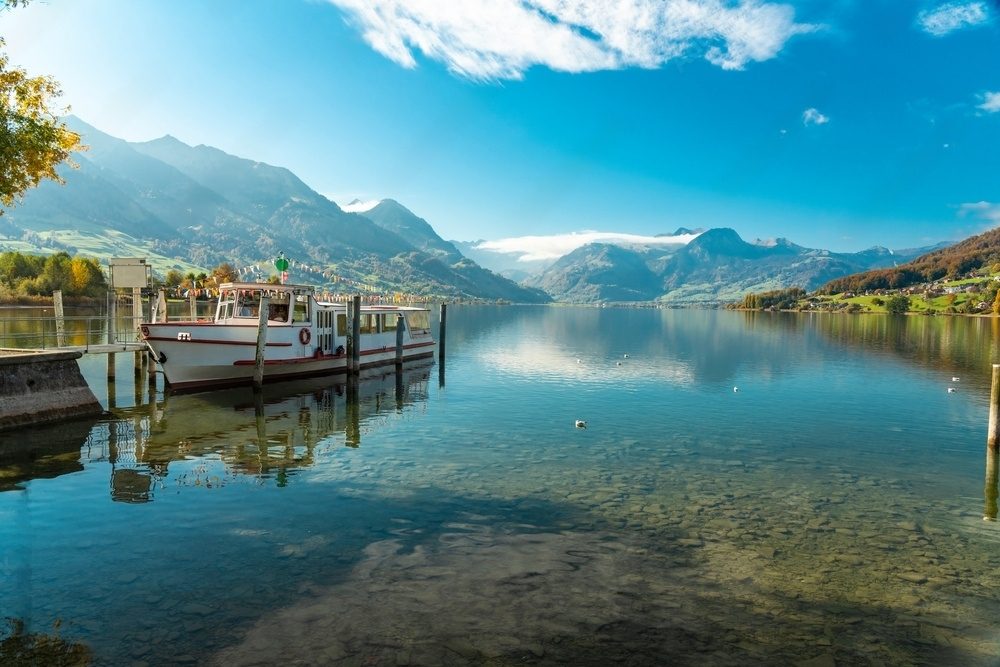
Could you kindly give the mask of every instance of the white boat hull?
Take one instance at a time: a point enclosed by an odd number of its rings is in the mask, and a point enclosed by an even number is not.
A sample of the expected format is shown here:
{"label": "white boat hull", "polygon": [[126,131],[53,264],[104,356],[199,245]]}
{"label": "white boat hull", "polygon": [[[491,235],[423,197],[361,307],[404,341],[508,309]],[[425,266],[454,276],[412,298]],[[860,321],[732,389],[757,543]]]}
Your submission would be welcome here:
{"label": "white boat hull", "polygon": [[[173,389],[250,384],[255,376],[258,323],[256,318],[224,316],[221,305],[215,321],[161,322],[144,323],[140,327],[140,336],[162,369],[167,382]],[[309,301],[313,319],[266,324],[263,374],[264,382],[304,377],[333,375],[347,372],[346,338],[335,333],[333,323],[335,317],[346,311],[343,307]],[[380,325],[377,329],[361,334],[360,369],[396,364],[396,329]],[[433,357],[437,346],[426,326],[412,328],[408,318],[403,330],[402,362]],[[396,323],[397,315],[409,318],[422,309],[371,306],[362,311],[374,320]],[[315,324],[318,313],[327,313],[323,320],[328,326],[320,327]],[[234,285],[231,289],[251,290],[260,286]],[[277,290],[287,289],[283,286],[271,288]]]}

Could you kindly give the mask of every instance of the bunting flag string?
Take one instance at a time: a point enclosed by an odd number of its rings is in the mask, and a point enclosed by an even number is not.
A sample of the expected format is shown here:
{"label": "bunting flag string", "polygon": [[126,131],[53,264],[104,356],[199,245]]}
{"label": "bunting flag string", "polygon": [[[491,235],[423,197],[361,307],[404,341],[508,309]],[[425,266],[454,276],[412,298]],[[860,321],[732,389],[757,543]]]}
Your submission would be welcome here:
{"label": "bunting flag string", "polygon": [[[379,293],[381,288],[375,285],[354,280],[336,273],[331,269],[325,269],[317,265],[312,265],[295,260],[288,259],[289,267],[320,275],[326,280],[333,283],[346,285],[360,291],[372,293]],[[255,282],[262,282],[263,272],[259,263],[235,269],[237,275],[242,281],[253,277]]]}

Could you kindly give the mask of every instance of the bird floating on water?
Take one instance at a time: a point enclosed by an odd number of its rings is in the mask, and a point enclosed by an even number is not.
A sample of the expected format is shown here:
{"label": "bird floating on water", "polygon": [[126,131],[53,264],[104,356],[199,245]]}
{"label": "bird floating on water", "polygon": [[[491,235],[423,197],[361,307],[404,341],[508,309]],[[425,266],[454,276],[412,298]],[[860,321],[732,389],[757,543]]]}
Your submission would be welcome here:
{"label": "bird floating on water", "polygon": [[629,355],[626,352],[623,356],[627,359],[628,357],[629,359]]}
{"label": "bird floating on water", "polygon": [[948,393],[952,393],[956,392],[956,388],[952,387],[949,387],[947,390]]}
{"label": "bird floating on water", "polygon": [[960,380],[960,378],[958,377],[952,377],[951,380],[953,382],[959,382]]}
{"label": "bird floating on water", "polygon": [[584,429],[588,427],[587,426],[586,421],[580,419],[576,419],[575,424],[576,428],[580,428]]}
{"label": "bird floating on water", "polygon": [[619,361],[617,362],[616,363],[617,366],[621,366],[623,362]]}
{"label": "bird floating on water", "polygon": [[739,387],[735,386],[733,388],[733,392],[740,392]]}

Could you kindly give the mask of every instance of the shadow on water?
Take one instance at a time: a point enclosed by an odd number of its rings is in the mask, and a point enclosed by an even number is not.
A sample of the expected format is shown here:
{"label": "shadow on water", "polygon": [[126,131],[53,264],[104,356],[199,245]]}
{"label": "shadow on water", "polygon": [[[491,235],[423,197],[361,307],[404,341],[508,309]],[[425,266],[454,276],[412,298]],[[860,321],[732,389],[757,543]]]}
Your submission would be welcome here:
{"label": "shadow on water", "polygon": [[22,484],[33,479],[48,479],[84,470],[81,460],[81,443],[85,444],[97,420],[84,419],[55,424],[0,432],[0,492],[12,490],[24,490]]}
{"label": "shadow on water", "polygon": [[[56,591],[22,591],[51,605],[82,605],[65,629],[68,645],[88,644],[97,664],[334,664],[563,664],[567,665],[748,664],[996,664],[977,642],[995,639],[965,634],[952,617],[917,611],[920,601],[871,604],[848,601],[831,590],[790,594],[758,574],[782,567],[783,550],[743,544],[741,523],[724,518],[746,501],[732,493],[674,508],[675,520],[646,525],[641,516],[607,517],[592,506],[527,497],[483,498],[436,488],[403,490],[398,497],[356,484],[344,484],[321,496],[323,502],[281,506],[285,521],[249,522],[235,517],[197,540],[147,538],[151,544],[132,547],[130,572],[121,573],[115,556],[106,553],[107,564],[88,562],[86,578],[71,585],[77,600],[50,601]],[[836,578],[829,561],[854,556],[817,545],[816,561],[798,576]],[[698,515],[705,508],[710,513],[694,540],[682,517]],[[21,627],[19,637],[38,636],[37,628]]]}
{"label": "shadow on water", "polygon": [[994,664],[974,643],[956,643],[951,633],[953,620],[926,614],[917,621],[903,600],[896,605],[862,605],[831,598],[782,595],[741,574],[747,560],[768,558],[761,554],[748,554],[733,563],[734,576],[721,579],[709,573],[708,544],[694,546],[675,529],[661,530],[650,540],[627,539],[612,525],[570,506],[531,500],[490,502],[436,492],[417,495],[403,505],[377,503],[365,509],[369,516],[390,518],[370,525],[372,540],[339,576],[305,590],[305,594],[279,609],[266,611],[235,633],[235,642],[216,651],[209,664],[234,665],[289,661],[361,664],[490,664],[629,665],[852,664]]}
{"label": "shadow on water", "polygon": [[[397,499],[350,493],[328,506],[297,507],[295,541],[277,527],[260,536],[231,531],[213,536],[193,551],[188,544],[159,543],[155,558],[127,587],[95,595],[101,605],[66,626],[93,628],[88,639],[97,664],[374,664],[490,664],[629,665],[850,664],[994,664],[973,642],[955,643],[953,619],[912,615],[907,603],[870,605],[843,602],[834,597],[787,596],[747,575],[747,563],[775,558],[774,553],[734,553],[728,574],[712,573],[713,552],[725,546],[725,538],[708,538],[695,545],[679,528],[661,527],[641,537],[574,505],[528,498],[491,501],[429,488]],[[95,567],[90,576],[99,580],[103,572]]]}

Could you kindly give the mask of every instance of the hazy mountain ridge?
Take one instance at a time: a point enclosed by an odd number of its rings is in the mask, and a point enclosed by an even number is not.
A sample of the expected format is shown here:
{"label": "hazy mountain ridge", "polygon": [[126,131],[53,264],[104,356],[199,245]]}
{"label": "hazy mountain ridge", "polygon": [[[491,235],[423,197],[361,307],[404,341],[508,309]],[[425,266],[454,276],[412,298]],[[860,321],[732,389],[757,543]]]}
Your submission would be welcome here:
{"label": "hazy mountain ridge", "polygon": [[877,269],[835,278],[822,286],[822,292],[837,293],[847,291],[862,291],[874,289],[896,289],[946,278],[959,278],[972,271],[1000,262],[1000,227],[968,238],[954,244],[939,244],[933,248],[917,249],[913,252],[918,256],[908,258],[892,268]]}
{"label": "hazy mountain ridge", "polygon": [[591,244],[566,255],[539,275],[528,280],[526,284],[546,289],[556,300],[581,302],[657,300],[668,303],[720,303],[739,299],[746,293],[796,286],[812,290],[834,278],[880,266],[891,266],[928,250],[922,249],[895,252],[878,247],[855,253],[840,253],[803,247],[783,238],[747,243],[731,228],[714,228],[702,233],[688,244],[675,249],[633,249],[617,246],[612,252],[606,244]]}
{"label": "hazy mountain ridge", "polygon": [[100,257],[145,255],[161,276],[170,268],[211,267],[226,261],[235,266],[266,265],[281,251],[295,262],[291,280],[323,284],[323,272],[391,291],[528,302],[549,301],[545,293],[524,287],[480,268],[435,234],[431,226],[394,201],[384,206],[394,214],[383,227],[378,222],[379,212],[346,213],[335,203],[318,194],[287,169],[236,157],[210,146],[189,146],[170,136],[135,144],[101,132],[72,116],[67,125],[82,134],[89,150],[74,157],[79,169],[60,169],[66,185],[44,182],[0,218],[0,249],[64,249]]}

